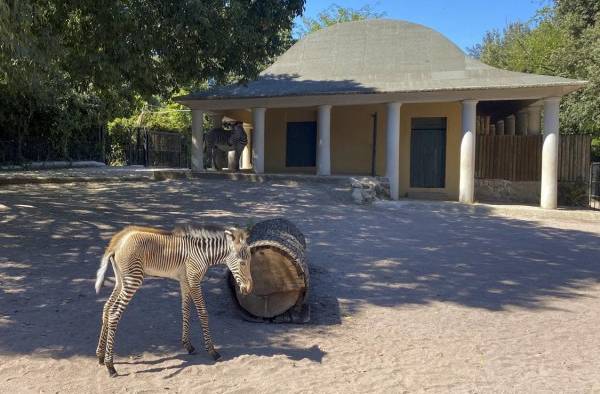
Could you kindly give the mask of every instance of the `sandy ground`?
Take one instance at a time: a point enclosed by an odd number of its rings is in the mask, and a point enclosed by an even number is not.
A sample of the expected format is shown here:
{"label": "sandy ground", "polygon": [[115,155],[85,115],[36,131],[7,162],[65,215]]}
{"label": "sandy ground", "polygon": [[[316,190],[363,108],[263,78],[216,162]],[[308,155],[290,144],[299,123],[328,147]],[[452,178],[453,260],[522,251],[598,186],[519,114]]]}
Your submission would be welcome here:
{"label": "sandy ground", "polygon": [[[196,180],[137,183],[7,186],[0,189],[0,392],[226,392],[230,393],[371,392],[600,392],[600,213],[561,212],[554,214],[531,208],[506,208],[482,205],[467,207],[451,203],[388,202],[365,208],[350,204],[349,193],[325,185],[291,186],[283,184]],[[223,269],[214,269],[207,275],[205,288],[213,336],[225,361],[214,364],[204,352],[189,356],[180,347],[180,314],[178,284],[165,280],[147,280],[130,305],[120,325],[116,345],[116,368],[122,376],[111,379],[95,358],[101,308],[110,290],[105,288],[99,297],[94,294],[93,280],[103,248],[113,232],[130,223],[169,228],[176,223],[206,219],[233,224],[281,216],[292,219],[307,236],[312,277],[312,322],[307,325],[268,325],[240,321],[225,286]],[[203,347],[199,325],[194,316],[192,339],[197,348]]]}

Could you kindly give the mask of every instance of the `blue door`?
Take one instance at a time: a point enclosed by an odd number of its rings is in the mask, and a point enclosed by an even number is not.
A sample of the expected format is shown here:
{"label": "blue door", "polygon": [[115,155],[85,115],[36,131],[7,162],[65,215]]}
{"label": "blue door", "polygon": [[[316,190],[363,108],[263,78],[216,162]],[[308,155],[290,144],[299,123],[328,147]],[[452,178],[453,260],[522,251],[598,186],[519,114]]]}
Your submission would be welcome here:
{"label": "blue door", "polygon": [[286,167],[316,167],[316,150],[317,128],[316,122],[287,122],[286,157]]}
{"label": "blue door", "polygon": [[411,187],[420,188],[445,188],[445,182],[446,140],[446,118],[438,117],[431,117],[429,118],[413,118],[411,126],[411,146],[410,169],[410,183]]}

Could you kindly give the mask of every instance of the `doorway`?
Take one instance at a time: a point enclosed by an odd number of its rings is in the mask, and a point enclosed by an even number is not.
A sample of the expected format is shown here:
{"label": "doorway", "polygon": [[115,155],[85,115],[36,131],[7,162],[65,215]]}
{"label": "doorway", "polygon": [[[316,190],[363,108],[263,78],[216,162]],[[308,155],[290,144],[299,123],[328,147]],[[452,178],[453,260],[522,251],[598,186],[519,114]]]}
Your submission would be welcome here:
{"label": "doorway", "polygon": [[446,140],[447,118],[443,117],[428,117],[426,118],[411,118],[411,125],[410,170],[410,186],[414,188],[445,188],[446,148]]}

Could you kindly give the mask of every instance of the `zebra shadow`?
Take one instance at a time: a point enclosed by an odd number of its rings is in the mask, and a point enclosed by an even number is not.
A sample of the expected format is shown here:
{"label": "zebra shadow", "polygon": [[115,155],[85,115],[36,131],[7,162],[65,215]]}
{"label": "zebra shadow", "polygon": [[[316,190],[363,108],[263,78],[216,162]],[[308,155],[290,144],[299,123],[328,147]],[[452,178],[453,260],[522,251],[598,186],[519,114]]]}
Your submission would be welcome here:
{"label": "zebra shadow", "polygon": [[[321,364],[323,358],[327,353],[321,349],[318,345],[313,345],[311,348],[304,349],[285,347],[261,346],[237,346],[223,347],[219,349],[223,357],[218,363],[226,363],[241,356],[248,355],[271,357],[282,355],[290,360],[299,361],[304,359]],[[114,363],[132,366],[150,366],[150,368],[143,369],[135,371],[135,373],[152,373],[168,371],[173,371],[164,377],[164,379],[169,379],[177,375],[187,368],[192,366],[201,365],[211,365],[216,363],[199,349],[198,354],[180,354],[149,360],[119,361]],[[181,362],[176,365],[160,366],[177,360]]]}

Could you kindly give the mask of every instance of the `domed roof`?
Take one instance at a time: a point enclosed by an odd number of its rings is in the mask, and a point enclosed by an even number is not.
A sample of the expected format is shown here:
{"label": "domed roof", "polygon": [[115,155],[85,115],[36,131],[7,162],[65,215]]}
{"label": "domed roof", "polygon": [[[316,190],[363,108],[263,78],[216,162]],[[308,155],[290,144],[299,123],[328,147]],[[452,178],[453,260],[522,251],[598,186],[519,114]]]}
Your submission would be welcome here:
{"label": "domed roof", "polygon": [[308,35],[293,46],[262,74],[282,75],[280,74],[297,75],[305,79],[327,79],[335,80],[340,78],[365,81],[389,81],[391,77],[395,79],[403,79],[415,74],[455,71],[464,70],[466,56],[456,45],[436,31],[424,26],[404,21],[376,19],[336,24]]}
{"label": "domed roof", "polygon": [[219,87],[190,95],[186,99],[254,98],[335,94],[384,93],[474,89],[554,86],[573,86],[573,90],[581,86],[582,82],[558,77],[512,72],[491,67],[469,57],[451,41],[436,31],[421,25],[404,21],[384,19],[372,19],[336,24],[312,33],[300,40],[281,56],[255,80],[245,85]]}

